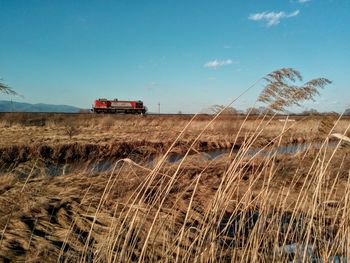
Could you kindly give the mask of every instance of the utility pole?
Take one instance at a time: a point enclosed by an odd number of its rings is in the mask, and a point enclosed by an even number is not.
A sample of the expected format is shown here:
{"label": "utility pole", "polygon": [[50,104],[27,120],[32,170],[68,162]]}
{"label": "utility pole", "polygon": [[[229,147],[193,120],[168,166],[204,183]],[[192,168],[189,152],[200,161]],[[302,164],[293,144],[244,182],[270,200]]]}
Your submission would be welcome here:
{"label": "utility pole", "polygon": [[158,102],[158,114],[160,114],[160,102]]}
{"label": "utility pole", "polygon": [[12,98],[11,96],[11,112],[15,111],[14,110]]}

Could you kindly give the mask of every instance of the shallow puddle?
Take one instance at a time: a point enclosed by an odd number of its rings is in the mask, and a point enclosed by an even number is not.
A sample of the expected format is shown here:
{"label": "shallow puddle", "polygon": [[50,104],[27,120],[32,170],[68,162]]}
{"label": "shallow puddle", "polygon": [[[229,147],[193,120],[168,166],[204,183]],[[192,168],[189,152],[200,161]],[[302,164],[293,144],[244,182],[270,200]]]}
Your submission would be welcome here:
{"label": "shallow puddle", "polygon": [[[247,152],[247,157],[251,157],[257,154],[264,156],[272,156],[276,154],[278,155],[287,154],[294,154],[305,151],[309,149],[320,149],[323,144],[321,143],[304,143],[302,144],[290,144],[286,146],[282,146],[275,148],[270,147],[265,149],[261,147],[257,148],[250,148]],[[213,160],[231,152],[231,149],[216,149],[214,150],[200,153],[202,160]],[[166,160],[170,163],[175,163],[181,160],[184,156],[184,154],[173,154]],[[327,148],[335,148],[337,144],[336,142],[331,142],[326,145]],[[234,149],[232,153],[238,153],[240,149]]]}

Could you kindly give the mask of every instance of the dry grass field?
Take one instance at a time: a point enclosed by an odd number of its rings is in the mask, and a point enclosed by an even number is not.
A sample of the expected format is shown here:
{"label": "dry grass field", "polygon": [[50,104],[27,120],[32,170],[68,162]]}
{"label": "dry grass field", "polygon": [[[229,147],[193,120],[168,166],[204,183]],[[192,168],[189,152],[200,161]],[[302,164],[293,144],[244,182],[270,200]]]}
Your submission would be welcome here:
{"label": "dry grass field", "polygon": [[[99,144],[119,142],[131,142],[138,141],[161,142],[173,140],[183,129],[191,119],[191,116],[182,115],[161,116],[105,115],[83,114],[76,115],[62,114],[4,113],[0,115],[0,134],[2,139],[0,142],[0,146],[25,145],[35,143],[41,143],[53,145],[71,143],[92,143]],[[201,140],[208,141],[232,140],[241,126],[244,120],[244,116],[236,116],[223,116],[217,121],[211,124],[201,138]],[[291,121],[288,122],[288,126],[292,130],[288,133],[296,138],[313,139],[323,139],[324,137],[319,133],[318,129],[324,116],[310,116],[308,117],[290,117]],[[211,115],[200,115],[193,120],[191,125],[184,134],[182,140],[189,141],[194,139],[197,133],[201,132],[211,118]],[[284,117],[275,117],[272,121],[264,120],[262,124],[265,126],[262,137],[269,139],[276,137],[284,125]],[[244,123],[242,137],[245,132],[252,132],[254,127],[260,123],[261,118],[252,116]],[[342,120],[339,126],[345,124]],[[69,131],[73,131],[70,137]],[[296,126],[294,121],[299,122]]]}
{"label": "dry grass field", "polygon": [[[177,261],[182,262],[245,261],[284,261],[288,259],[316,257],[324,259],[337,256],[348,257],[350,197],[349,186],[350,153],[346,143],[332,137],[331,133],[346,134],[350,121],[334,117],[299,117],[292,121],[281,121],[281,117],[249,118],[245,123],[242,117],[225,116],[214,121],[200,137],[198,137],[213,116],[199,116],[189,124],[191,117],[159,116],[107,116],[82,115],[47,117],[39,116],[45,123],[32,122],[27,124],[17,116],[12,115],[13,121],[6,115],[1,123],[2,171],[0,179],[1,232],[0,255],[3,260],[34,261],[54,261],[129,262]],[[229,149],[236,145],[231,155],[227,151],[215,158],[203,158],[203,153],[219,149]],[[290,153],[274,151],[288,144],[308,146]],[[189,155],[171,163],[164,157],[176,153]],[[93,168],[100,161],[110,161],[107,168],[99,171]],[[54,177],[49,171],[60,165],[68,167],[59,171]],[[29,114],[25,120],[38,118],[37,114]],[[325,119],[332,122],[326,131]],[[71,126],[73,130],[72,136],[67,131]]]}
{"label": "dry grass field", "polygon": [[[348,262],[350,255],[350,120],[336,115],[299,117],[257,116],[228,116],[220,114],[213,116],[136,116],[29,114],[2,114],[0,124],[0,171],[0,259],[5,262],[15,261],[28,262],[280,262]],[[290,101],[309,97],[296,92]],[[284,100],[270,101],[273,108],[279,107]],[[312,86],[312,82],[304,87],[305,92]]]}
{"label": "dry grass field", "polygon": [[[0,148],[2,152],[0,161],[15,162],[36,157],[60,159],[77,161],[79,159],[126,157],[133,153],[144,155],[165,153],[181,131],[186,128],[181,137],[170,151],[183,154],[213,117],[209,115],[200,115],[191,120],[192,116],[138,116],[79,114],[80,115],[27,113],[2,113],[0,117]],[[240,147],[245,139],[255,133],[258,126],[262,128],[254,143],[255,146],[263,146],[276,143],[275,138],[279,136],[281,130],[285,128],[281,143],[284,145],[309,142],[322,142],[327,136],[327,130],[335,125],[334,132],[342,132],[349,123],[349,118],[343,118],[336,123],[338,117],[334,115],[328,116],[301,116],[290,117],[286,123],[284,116],[272,116],[268,117],[250,116],[246,121],[244,116],[228,116],[223,115],[214,122],[210,124],[197,140],[193,148],[194,150],[205,151],[217,149],[225,149],[233,147]],[[191,125],[185,126],[191,121]]]}

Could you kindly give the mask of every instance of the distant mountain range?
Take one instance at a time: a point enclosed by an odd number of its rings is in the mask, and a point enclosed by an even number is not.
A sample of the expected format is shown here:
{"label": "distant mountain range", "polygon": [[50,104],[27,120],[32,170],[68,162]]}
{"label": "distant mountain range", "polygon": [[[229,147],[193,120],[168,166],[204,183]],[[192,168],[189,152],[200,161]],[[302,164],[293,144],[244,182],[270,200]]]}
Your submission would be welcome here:
{"label": "distant mountain range", "polygon": [[73,106],[65,105],[56,105],[40,103],[38,104],[34,104],[11,101],[8,101],[0,100],[0,112],[53,112],[62,112],[73,113],[78,112],[82,109]]}

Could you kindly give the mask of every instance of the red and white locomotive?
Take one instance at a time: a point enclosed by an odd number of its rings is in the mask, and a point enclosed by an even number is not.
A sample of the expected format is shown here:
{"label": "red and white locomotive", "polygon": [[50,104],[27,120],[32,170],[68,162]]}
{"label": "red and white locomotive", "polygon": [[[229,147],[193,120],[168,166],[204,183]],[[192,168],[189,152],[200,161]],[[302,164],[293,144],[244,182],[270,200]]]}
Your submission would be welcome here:
{"label": "red and white locomotive", "polygon": [[102,99],[96,99],[91,110],[95,113],[115,113],[136,114],[145,114],[147,110],[142,101],[121,101],[117,99],[112,100]]}

